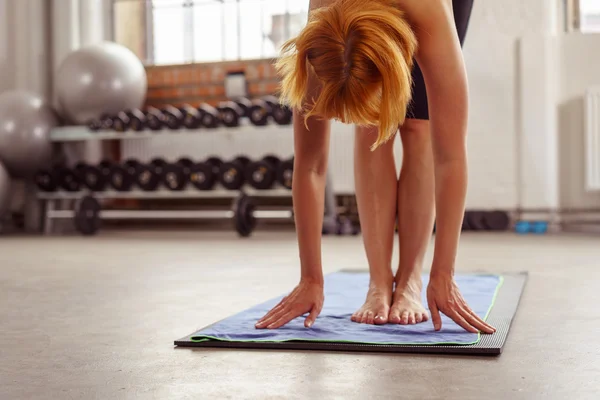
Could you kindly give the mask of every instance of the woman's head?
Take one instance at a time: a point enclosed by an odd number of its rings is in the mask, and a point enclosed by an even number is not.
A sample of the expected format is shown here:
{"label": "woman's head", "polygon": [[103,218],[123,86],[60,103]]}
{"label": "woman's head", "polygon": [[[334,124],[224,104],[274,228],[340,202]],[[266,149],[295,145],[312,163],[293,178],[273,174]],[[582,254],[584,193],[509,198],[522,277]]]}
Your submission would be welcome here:
{"label": "woman's head", "polygon": [[[283,44],[283,53],[276,66],[283,77],[281,94],[284,101],[296,108],[304,107],[306,118],[312,115],[359,125],[379,125],[380,133],[374,148],[388,140],[404,120],[407,105],[410,100],[412,83],[411,74],[414,53],[417,46],[415,35],[399,9],[389,0],[338,0],[331,5],[312,11],[307,25],[297,37]],[[308,68],[312,68],[321,85],[317,98],[307,98]]]}

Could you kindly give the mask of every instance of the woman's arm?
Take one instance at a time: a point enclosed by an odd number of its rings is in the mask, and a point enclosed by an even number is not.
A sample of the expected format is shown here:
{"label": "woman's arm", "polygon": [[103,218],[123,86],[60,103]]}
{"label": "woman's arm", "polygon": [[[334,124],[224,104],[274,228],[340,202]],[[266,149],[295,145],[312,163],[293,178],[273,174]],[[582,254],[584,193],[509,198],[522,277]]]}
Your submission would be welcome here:
{"label": "woman's arm", "polygon": [[440,311],[445,314],[468,331],[492,333],[496,330],[487,324],[472,311],[463,298],[453,278],[461,228],[464,212],[468,178],[466,146],[468,111],[468,88],[466,72],[460,44],[455,28],[451,0],[428,0],[422,2],[412,14],[419,43],[418,61],[424,76],[428,97],[435,169],[436,203],[436,231],[434,255],[428,292],[428,301],[435,329],[441,329]]}

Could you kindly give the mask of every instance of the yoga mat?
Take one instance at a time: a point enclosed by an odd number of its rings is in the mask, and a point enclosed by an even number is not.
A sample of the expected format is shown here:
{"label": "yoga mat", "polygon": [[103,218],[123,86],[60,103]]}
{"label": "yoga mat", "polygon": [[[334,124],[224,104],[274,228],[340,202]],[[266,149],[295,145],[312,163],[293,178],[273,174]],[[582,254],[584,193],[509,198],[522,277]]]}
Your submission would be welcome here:
{"label": "yoga mat", "polygon": [[[435,332],[431,321],[415,325],[372,325],[358,324],[350,321],[350,316],[364,301],[368,283],[368,274],[361,272],[343,271],[326,276],[325,287],[326,298],[323,310],[312,329],[303,327],[304,318],[299,318],[282,328],[275,330],[258,330],[254,328],[255,322],[280,300],[281,296],[260,304],[193,333],[174,342],[181,347],[283,348],[288,349],[362,351],[431,352],[473,354],[500,354],[527,278],[527,273],[502,275],[461,274],[455,277],[464,297],[477,314],[496,326],[498,330],[494,335],[469,334],[444,315],[442,332]],[[426,289],[427,279],[424,275],[423,284]]]}

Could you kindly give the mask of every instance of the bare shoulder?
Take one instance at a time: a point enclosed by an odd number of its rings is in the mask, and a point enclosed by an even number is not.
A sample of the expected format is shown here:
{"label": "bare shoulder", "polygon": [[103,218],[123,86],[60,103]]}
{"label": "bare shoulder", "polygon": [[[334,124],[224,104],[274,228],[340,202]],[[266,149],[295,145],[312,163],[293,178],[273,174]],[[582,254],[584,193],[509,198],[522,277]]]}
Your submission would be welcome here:
{"label": "bare shoulder", "polygon": [[419,42],[424,44],[427,43],[432,36],[442,35],[451,33],[454,28],[452,5],[452,0],[398,0],[399,7],[404,11],[416,34]]}

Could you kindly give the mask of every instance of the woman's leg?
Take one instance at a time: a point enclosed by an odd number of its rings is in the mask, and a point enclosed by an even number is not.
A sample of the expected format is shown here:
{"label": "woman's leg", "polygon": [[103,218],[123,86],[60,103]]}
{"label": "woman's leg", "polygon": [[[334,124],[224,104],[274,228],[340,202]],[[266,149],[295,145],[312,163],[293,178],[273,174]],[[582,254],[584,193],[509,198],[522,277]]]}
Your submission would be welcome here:
{"label": "woman's leg", "polygon": [[394,276],[391,267],[397,204],[397,176],[393,151],[393,141],[387,143],[376,150],[371,152],[370,147],[377,136],[377,128],[357,127],[355,135],[354,164],[356,195],[363,239],[369,266],[370,276],[370,284],[364,305],[352,315],[352,321],[371,324],[384,324],[388,322],[388,316],[392,298]]}
{"label": "woman's leg", "polygon": [[421,277],[424,257],[431,238],[435,216],[435,191],[434,168],[429,121],[425,120],[407,119],[405,123],[400,129],[400,134],[403,146],[403,160],[398,187],[398,201],[397,206],[400,248],[399,253],[400,257],[398,269],[395,278],[395,288],[392,305],[389,316],[389,321],[393,323],[410,324],[422,322],[428,320],[428,314],[421,301],[422,282]]}

